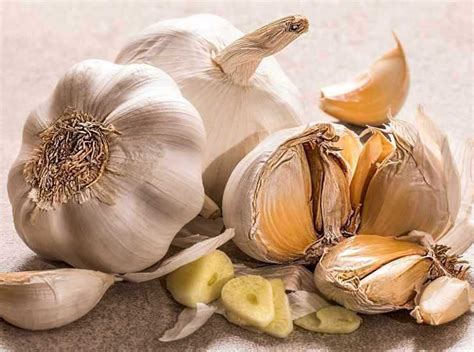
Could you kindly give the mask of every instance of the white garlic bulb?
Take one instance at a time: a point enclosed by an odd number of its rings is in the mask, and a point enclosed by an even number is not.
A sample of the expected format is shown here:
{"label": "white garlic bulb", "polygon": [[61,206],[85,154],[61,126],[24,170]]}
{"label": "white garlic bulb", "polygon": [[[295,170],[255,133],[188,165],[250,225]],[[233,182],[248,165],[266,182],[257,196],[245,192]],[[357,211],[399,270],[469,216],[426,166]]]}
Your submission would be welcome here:
{"label": "white garlic bulb", "polygon": [[324,123],[315,123],[277,132],[268,137],[244,158],[234,170],[225,189],[223,205],[223,214],[225,226],[234,228],[236,232],[234,241],[239,248],[255,259],[267,262],[283,263],[319,255],[324,246],[335,243],[342,238],[341,232],[349,224],[351,212],[349,193],[349,184],[351,172],[351,161],[355,160],[361,148],[357,136],[343,126]]}
{"label": "white garlic bulb", "polygon": [[73,66],[61,79],[51,97],[32,112],[25,123],[21,151],[9,174],[8,189],[16,230],[27,245],[38,254],[49,259],[64,261],[76,267],[123,273],[143,270],[163,258],[177,231],[199,213],[204,201],[204,194],[201,176],[205,133],[199,114],[181,94],[179,88],[167,74],[152,66],[140,64],[123,66],[100,60],[87,60]]}
{"label": "white garlic bulb", "polygon": [[0,317],[13,325],[30,330],[42,330],[60,327],[79,319],[95,307],[109,287],[115,282],[114,276],[100,272],[80,269],[59,269],[57,270],[5,273],[0,274]]}
{"label": "white garlic bulb", "polygon": [[308,20],[301,16],[288,16],[267,25],[251,33],[245,35],[225,19],[212,15],[202,14],[184,18],[162,21],[148,28],[125,46],[115,60],[119,63],[147,63],[163,69],[173,77],[186,97],[201,114],[206,129],[207,139],[207,147],[205,152],[203,181],[207,195],[220,205],[227,180],[236,164],[263,139],[273,132],[285,128],[297,126],[302,123],[302,106],[299,92],[284,73],[273,57],[264,58],[273,54],[285,47],[308,29]]}

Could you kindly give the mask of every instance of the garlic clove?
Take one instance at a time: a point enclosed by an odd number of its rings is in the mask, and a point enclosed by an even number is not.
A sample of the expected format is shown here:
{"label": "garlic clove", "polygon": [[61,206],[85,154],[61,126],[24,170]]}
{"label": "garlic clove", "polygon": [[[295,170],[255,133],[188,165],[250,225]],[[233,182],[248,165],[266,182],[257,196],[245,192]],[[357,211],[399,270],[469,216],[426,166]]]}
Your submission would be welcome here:
{"label": "garlic clove", "polygon": [[335,125],[335,128],[340,131],[338,133],[340,136],[339,140],[335,142],[335,146],[341,149],[340,153],[342,157],[348,165],[352,179],[354,173],[358,162],[359,156],[363,149],[363,147],[358,136],[350,130],[346,129],[341,129],[340,125]]}
{"label": "garlic clove", "polygon": [[362,150],[359,156],[355,172],[350,185],[351,201],[353,209],[356,209],[364,200],[365,194],[372,178],[376,171],[379,164],[383,162],[395,149],[391,142],[380,132],[376,130],[373,130],[373,134],[364,145]]}
{"label": "garlic clove", "polygon": [[275,317],[275,310],[273,302],[273,295],[271,283],[267,280],[260,276],[252,275],[247,275],[235,278],[227,282],[224,286],[221,293],[221,300],[226,310],[238,318],[239,321],[244,322],[248,325],[260,328],[263,328],[269,325]]}
{"label": "garlic clove", "polygon": [[13,325],[30,330],[42,330],[60,327],[70,323],[82,317],[95,307],[105,293],[115,280],[113,275],[95,271],[76,269],[60,269],[56,270],[6,273],[0,274],[0,317]]}
{"label": "garlic clove", "polygon": [[358,76],[351,81],[321,89],[320,108],[327,113],[343,121],[357,125],[379,125],[388,122],[388,114],[395,116],[401,108],[407,96],[409,88],[409,71],[403,48],[397,36],[393,33],[397,46],[378,59],[372,66],[369,71]]}
{"label": "garlic clove", "polygon": [[423,290],[417,300],[417,305],[411,314],[419,323],[424,323],[432,325],[439,325],[447,323],[459,317],[471,309],[472,304],[474,303],[472,289],[469,282],[452,277],[442,276],[429,283]]}

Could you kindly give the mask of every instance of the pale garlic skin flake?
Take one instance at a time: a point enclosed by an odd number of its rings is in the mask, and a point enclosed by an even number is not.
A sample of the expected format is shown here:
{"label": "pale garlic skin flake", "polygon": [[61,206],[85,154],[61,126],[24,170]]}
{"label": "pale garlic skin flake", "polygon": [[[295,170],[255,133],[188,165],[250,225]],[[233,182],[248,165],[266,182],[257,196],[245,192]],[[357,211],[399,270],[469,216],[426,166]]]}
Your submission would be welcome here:
{"label": "pale garlic skin flake", "polygon": [[175,80],[186,98],[194,105],[201,115],[206,129],[207,139],[207,146],[204,157],[203,178],[206,194],[220,206],[225,186],[232,171],[239,161],[260,142],[273,132],[282,129],[297,126],[308,121],[304,118],[301,95],[296,87],[286,75],[272,55],[288,45],[308,29],[308,20],[302,16],[287,16],[260,28],[246,35],[226,20],[218,16],[207,14],[201,14],[183,18],[161,21],[147,28],[123,47],[115,61],[119,63],[147,63],[163,69]]}
{"label": "pale garlic skin flake", "polygon": [[75,267],[122,273],[142,270],[154,264],[164,256],[176,233],[200,212],[204,198],[202,179],[202,156],[205,140],[205,131],[198,112],[182,95],[174,81],[162,71],[149,65],[139,64],[123,66],[100,60],[86,60],[75,65],[63,75],[49,99],[31,112],[24,126],[21,150],[9,173],[8,190],[16,230],[25,243],[35,252],[45,258],[66,262]]}

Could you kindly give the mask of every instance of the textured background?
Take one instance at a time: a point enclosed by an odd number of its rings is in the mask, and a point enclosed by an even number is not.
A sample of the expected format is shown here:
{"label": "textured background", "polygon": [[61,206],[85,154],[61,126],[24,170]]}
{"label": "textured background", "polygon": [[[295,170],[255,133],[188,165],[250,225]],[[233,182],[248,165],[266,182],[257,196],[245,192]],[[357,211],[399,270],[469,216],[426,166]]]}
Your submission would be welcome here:
{"label": "textured background", "polygon": [[[395,45],[389,30],[396,29],[407,54],[412,78],[411,91],[400,116],[409,120],[420,102],[452,139],[459,140],[473,135],[472,100],[473,7],[471,2],[424,2],[378,1],[356,2],[339,1],[297,2],[281,1],[263,2],[225,1],[219,2],[61,1],[31,2],[1,1],[0,74],[1,89],[0,162],[0,271],[29,270],[50,267],[27,249],[15,234],[6,192],[7,171],[19,149],[23,122],[30,110],[48,96],[61,74],[74,63],[87,58],[113,59],[128,37],[159,20],[204,12],[214,13],[227,18],[243,31],[249,31],[281,16],[297,13],[305,14],[311,21],[310,31],[277,56],[280,63],[302,92],[306,103],[306,112],[316,119],[328,119],[315,107],[320,87],[344,80],[369,67],[375,58]],[[365,350],[369,349],[474,349],[472,315],[467,315],[443,327],[418,326],[404,312],[364,317],[364,323],[356,333],[345,336],[318,335],[298,329],[285,341],[245,331],[229,324],[221,317],[213,317],[207,325],[192,336],[172,344],[162,344],[158,340],[164,330],[171,326],[181,308],[169,298],[158,280],[140,285],[120,284],[112,288],[94,310],[84,318],[66,327],[52,331],[34,333],[20,330],[0,321],[0,349],[15,350],[56,350],[68,348],[79,350],[157,350],[206,349],[210,350],[323,349]]]}

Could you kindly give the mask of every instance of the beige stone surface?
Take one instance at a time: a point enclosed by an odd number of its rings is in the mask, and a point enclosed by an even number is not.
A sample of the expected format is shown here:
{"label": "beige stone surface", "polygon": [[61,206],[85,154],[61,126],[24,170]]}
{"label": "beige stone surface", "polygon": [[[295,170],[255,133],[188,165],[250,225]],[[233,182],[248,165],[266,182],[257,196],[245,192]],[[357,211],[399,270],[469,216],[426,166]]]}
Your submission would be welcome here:
{"label": "beige stone surface", "polygon": [[[376,57],[394,45],[390,32],[394,28],[404,44],[412,74],[411,91],[400,116],[409,119],[420,102],[455,142],[473,136],[473,70],[472,66],[473,36],[472,1],[423,2],[379,1],[354,2],[350,1],[194,1],[190,2],[138,1],[71,1],[32,2],[0,1],[0,92],[1,114],[0,137],[0,271],[28,270],[52,267],[33,254],[15,234],[6,189],[7,172],[20,146],[22,125],[29,111],[49,95],[61,74],[74,63],[87,58],[112,59],[128,38],[148,25],[160,20],[203,12],[215,13],[227,18],[240,28],[247,31],[281,16],[297,13],[305,14],[311,20],[311,31],[278,55],[279,61],[303,94],[307,113],[319,120],[328,119],[316,106],[320,87],[346,79],[367,68]],[[181,308],[167,294],[159,280],[139,285],[124,283],[115,285],[92,312],[78,321],[60,329],[42,332],[22,331],[0,320],[0,350],[187,350],[244,351],[257,350],[326,350],[445,349],[474,350],[472,315],[466,315],[454,322],[441,327],[416,325],[406,312],[364,317],[364,323],[356,333],[340,336],[316,334],[298,329],[285,341],[236,328],[217,315],[192,336],[178,342],[166,344],[157,341],[162,333],[172,325]],[[227,244],[226,249],[235,254],[236,250]]]}

